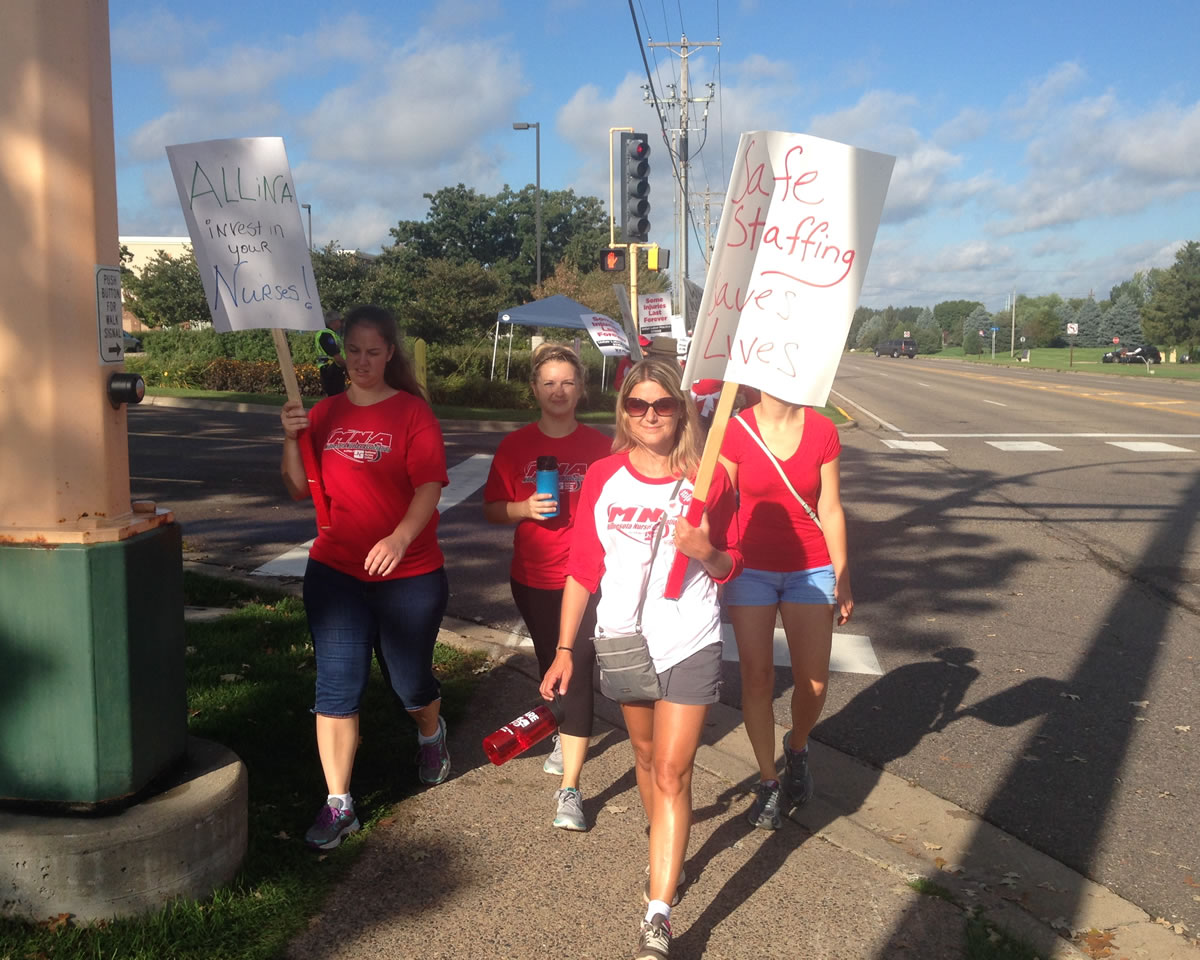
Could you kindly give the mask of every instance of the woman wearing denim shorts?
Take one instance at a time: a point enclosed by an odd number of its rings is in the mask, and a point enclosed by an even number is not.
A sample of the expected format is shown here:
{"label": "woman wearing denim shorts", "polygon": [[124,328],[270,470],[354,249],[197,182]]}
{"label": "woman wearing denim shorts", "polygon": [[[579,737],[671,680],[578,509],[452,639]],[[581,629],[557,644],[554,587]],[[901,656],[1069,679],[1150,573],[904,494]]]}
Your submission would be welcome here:
{"label": "woman wearing denim shorts", "polygon": [[394,319],[382,308],[363,305],[345,315],[343,336],[350,384],[344,393],[322,400],[307,415],[301,402],[285,404],[281,417],[285,434],[282,465],[285,487],[298,499],[311,495],[298,444],[311,441],[329,506],[330,527],[321,530],[309,553],[303,594],[316,659],[316,738],[328,795],[305,839],[310,846],[329,850],[360,828],[349,789],[359,737],[359,711],[375,649],[384,676],[418,728],[418,775],[427,785],[445,781],[450,767],[444,720],[440,717],[440,686],[432,670],[434,644],[448,597],[448,586],[437,538],[437,505],[442,487],[448,482],[442,433],[403,351]]}
{"label": "woman wearing denim shorts", "polygon": [[[636,960],[666,960],[670,952],[670,912],[686,879],[683,869],[691,821],[691,784],[694,762],[709,705],[718,700],[722,650],[717,585],[736,576],[741,567],[732,488],[724,470],[717,467],[699,528],[681,517],[691,498],[699,454],[700,430],[695,406],[681,389],[680,369],[674,359],[647,358],[632,367],[619,389],[613,454],[592,464],[587,473],[576,515],[562,603],[557,654],[542,680],[541,693],[547,700],[591,679],[590,671],[573,677],[573,646],[591,594],[599,589],[596,635],[625,636],[637,633],[638,607],[645,588],[640,628],[658,676],[662,699],[620,704],[634,753],[637,787],[650,826],[648,874],[643,891],[647,906],[641,925]],[[677,552],[689,558],[679,601],[663,599],[667,578]],[[658,529],[663,531],[656,553],[652,545]]]}
{"label": "woman wearing denim shorts", "polygon": [[[756,828],[779,829],[784,811],[809,802],[814,788],[808,765],[808,736],[820,716],[826,698],[833,623],[848,623],[853,611],[839,473],[840,440],[833,422],[814,410],[764,393],[759,402],[730,422],[720,455],[737,488],[745,572],[727,588],[724,600],[735,634],[740,662],[743,718],[762,776],[748,818]],[[775,764],[773,697],[774,683],[773,641],[777,615],[782,619],[790,655],[794,684],[791,705],[792,729],[783,737],[785,768],[781,783]],[[780,468],[790,481],[791,490],[780,474]]]}

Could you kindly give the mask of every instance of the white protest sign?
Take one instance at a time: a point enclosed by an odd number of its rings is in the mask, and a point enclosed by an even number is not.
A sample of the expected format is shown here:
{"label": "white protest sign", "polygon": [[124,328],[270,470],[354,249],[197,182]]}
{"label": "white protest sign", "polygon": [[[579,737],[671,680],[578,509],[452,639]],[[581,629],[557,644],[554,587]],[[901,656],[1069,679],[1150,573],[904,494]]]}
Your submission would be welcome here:
{"label": "white protest sign", "polygon": [[776,132],[751,132],[741,137],[684,376],[684,383],[709,378],[751,385],[792,403],[824,406],[838,365],[872,248],[895,158],[806,135]]}
{"label": "white protest sign", "polygon": [[320,330],[325,326],[291,174],[282,137],[265,137],[206,141],[165,147],[167,152],[215,329],[222,332],[258,328]]}
{"label": "white protest sign", "polygon": [[598,314],[580,314],[581,318],[584,322],[587,330],[593,341],[604,356],[621,356],[629,353],[629,342],[623,326],[606,316]]}
{"label": "white protest sign", "polygon": [[639,330],[644,336],[665,335],[670,335],[670,302],[669,295],[658,293],[639,294],[637,298],[638,306]]}

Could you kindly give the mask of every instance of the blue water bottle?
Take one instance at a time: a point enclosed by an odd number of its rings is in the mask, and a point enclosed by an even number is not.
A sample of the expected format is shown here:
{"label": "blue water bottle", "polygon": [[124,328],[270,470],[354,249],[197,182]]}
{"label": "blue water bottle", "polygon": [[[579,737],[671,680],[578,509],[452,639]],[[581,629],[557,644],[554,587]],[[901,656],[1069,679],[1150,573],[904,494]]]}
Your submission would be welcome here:
{"label": "blue water bottle", "polygon": [[[559,497],[559,475],[557,458],[553,456],[538,456],[536,464],[536,492],[540,494],[550,494],[557,503]],[[552,518],[558,516],[557,506],[553,512],[542,514],[546,518]]]}

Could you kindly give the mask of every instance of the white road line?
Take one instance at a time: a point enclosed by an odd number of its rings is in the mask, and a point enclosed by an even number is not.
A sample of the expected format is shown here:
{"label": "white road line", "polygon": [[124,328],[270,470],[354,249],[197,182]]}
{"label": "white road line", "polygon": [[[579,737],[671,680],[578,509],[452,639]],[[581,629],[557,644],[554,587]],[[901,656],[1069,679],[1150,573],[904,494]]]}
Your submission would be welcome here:
{"label": "white road line", "polygon": [[[834,633],[829,670],[834,672],[855,673],[879,676],[883,673],[868,636]],[[790,655],[784,630],[776,627],[773,639],[774,665],[779,666],[790,666]],[[738,654],[732,624],[722,624],[724,642],[722,658],[727,661],[738,662]]]}
{"label": "white road line", "polygon": [[1182,452],[1195,452],[1189,449],[1162,442],[1128,441],[1109,441],[1108,444],[1134,452],[1157,453]]}
{"label": "white road line", "polygon": [[1008,405],[1000,402],[983,399],[983,402],[994,405],[1005,407]]}
{"label": "white road line", "polygon": [[[202,440],[225,443],[249,445],[272,445],[277,446],[282,443],[282,433],[278,438],[266,439],[256,439],[222,436],[213,436],[190,434],[185,437],[190,440]],[[177,434],[157,432],[138,432],[130,431],[127,436],[180,439],[181,435]]]}
{"label": "white road line", "polygon": [[917,384],[924,387],[930,388],[931,386],[932,385],[926,383],[920,382],[918,380]]}
{"label": "white road line", "polygon": [[848,405],[852,406],[861,411],[884,427],[894,432],[906,435],[903,430],[880,417],[868,410],[860,404],[852,400],[843,394],[835,390],[831,390],[830,393],[836,396]]}
{"label": "white road line", "polygon": [[902,432],[903,436],[910,438],[947,439],[974,438],[978,439],[997,438],[1057,438],[1061,439],[1076,438],[1092,438],[1153,437],[1161,439],[1200,439],[1200,434],[1149,434],[1143,431],[1138,432],[1080,433],[1025,432],[1009,433],[912,433]]}
{"label": "white road line", "polygon": [[1061,448],[1039,441],[987,441],[988,444],[1002,451],[1017,452],[1052,451],[1061,453]]}
{"label": "white road line", "polygon": [[[448,470],[449,484],[443,490],[438,506],[439,512],[443,514],[472,495],[486,480],[492,458],[492,454],[474,454]],[[267,576],[303,577],[310,549],[314,541],[310,540],[294,547],[253,571],[252,575]]]}
{"label": "white road line", "polygon": [[882,442],[889,447],[894,449],[921,452],[945,452],[946,448],[932,441],[924,441],[904,440],[882,439]]}

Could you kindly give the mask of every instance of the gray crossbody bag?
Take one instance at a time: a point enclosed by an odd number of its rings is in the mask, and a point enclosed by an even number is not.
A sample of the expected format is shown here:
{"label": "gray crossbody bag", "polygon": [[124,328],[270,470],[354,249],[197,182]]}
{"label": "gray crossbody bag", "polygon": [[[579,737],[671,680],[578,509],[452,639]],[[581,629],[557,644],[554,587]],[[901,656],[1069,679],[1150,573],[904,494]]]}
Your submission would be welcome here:
{"label": "gray crossbody bag", "polygon": [[[598,634],[593,639],[600,676],[601,694],[619,703],[659,700],[662,695],[657,673],[642,631],[642,614],[647,597],[648,583],[667,518],[665,511],[655,530],[650,561],[643,583],[636,615],[635,633],[631,635],[609,636]],[[683,481],[681,477],[671,496],[672,503],[679,494]]]}

